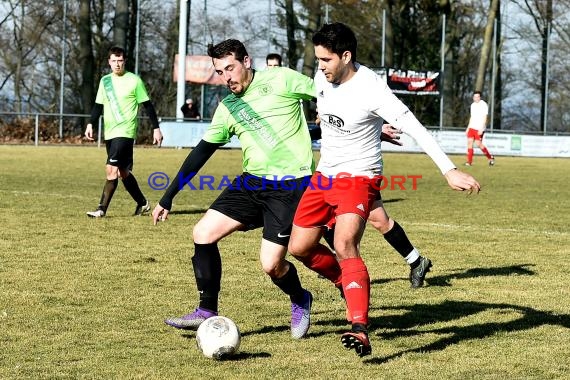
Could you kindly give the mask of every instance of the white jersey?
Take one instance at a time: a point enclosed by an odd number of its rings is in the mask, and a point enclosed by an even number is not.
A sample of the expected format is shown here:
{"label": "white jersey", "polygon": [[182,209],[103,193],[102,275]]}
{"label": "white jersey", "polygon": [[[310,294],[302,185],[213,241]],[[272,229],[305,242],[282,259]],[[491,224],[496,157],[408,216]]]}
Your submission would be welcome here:
{"label": "white jersey", "polygon": [[321,143],[321,156],[317,170],[328,176],[334,176],[341,173],[348,173],[352,176],[365,176],[372,177],[382,174],[381,131],[384,120],[414,138],[421,147],[432,159],[443,174],[456,167],[441,149],[430,133],[421,124],[407,107],[392,92],[384,80],[368,68],[356,63],[357,71],[353,77],[340,85],[329,83],[321,70],[315,74],[315,83],[317,91],[317,106],[321,123],[322,136]]}
{"label": "white jersey", "polygon": [[485,131],[486,127],[486,123],[488,112],[488,105],[483,99],[478,102],[473,102],[470,107],[470,118],[469,122],[468,127],[469,128],[477,130],[481,132]]}

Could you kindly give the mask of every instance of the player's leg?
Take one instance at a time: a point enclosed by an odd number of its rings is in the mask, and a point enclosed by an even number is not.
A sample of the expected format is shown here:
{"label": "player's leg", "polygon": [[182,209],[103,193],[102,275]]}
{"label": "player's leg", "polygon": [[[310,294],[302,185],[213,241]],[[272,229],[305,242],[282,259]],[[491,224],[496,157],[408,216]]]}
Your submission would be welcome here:
{"label": "player's leg", "polygon": [[349,181],[348,179],[337,180],[333,182],[333,187],[326,196],[327,203],[335,207],[335,217],[336,225],[334,243],[336,254],[342,273],[342,287],[352,322],[352,327],[350,331],[343,334],[341,338],[342,344],[347,348],[354,349],[359,356],[364,356],[371,353],[371,346],[368,337],[368,319],[370,296],[370,279],[368,270],[361,256],[359,248],[369,214],[378,192],[378,184],[365,177],[355,177],[350,179],[351,183],[350,190],[346,190],[345,184]]}
{"label": "player's leg", "polygon": [[317,173],[311,179],[311,185],[303,195],[296,211],[292,230],[288,248],[290,253],[307,267],[340,287],[341,283],[341,271],[335,256],[330,250],[319,242],[323,232],[323,226],[328,225],[330,221],[334,219],[332,208],[328,205],[324,203],[324,195],[328,186],[323,186],[322,183],[328,183],[329,179]]}
{"label": "player's leg", "polygon": [[371,346],[368,337],[368,318],[370,294],[370,280],[367,268],[360,254],[358,246],[365,228],[365,220],[357,214],[347,213],[336,217],[335,243],[336,253],[342,273],[342,288],[351,320],[352,326],[350,331],[343,334],[341,338],[342,344],[347,348],[354,349],[359,356],[364,356],[371,353]]}
{"label": "player's leg", "polygon": [[378,196],[374,203],[368,219],[368,222],[383,235],[384,239],[399,253],[410,266],[410,271],[409,278],[412,288],[417,288],[423,286],[425,276],[432,266],[431,260],[425,257],[421,256],[418,250],[412,244],[403,228],[397,222],[390,218],[385,210],[379,192]]}
{"label": "player's leg", "polygon": [[471,131],[474,131],[471,129],[468,130],[467,150],[467,160],[465,164],[466,166],[470,166],[472,165],[474,152],[473,147],[474,138],[472,135]]}
{"label": "player's leg", "polygon": [[132,172],[133,164],[133,152],[134,140],[127,138],[118,138],[118,144],[120,144],[118,152],[119,168],[120,168],[119,173],[120,177],[125,188],[132,198],[136,203],[134,215],[139,216],[149,212],[150,210],[150,205],[146,198],[142,192],[134,175]]}
{"label": "player's leg", "polygon": [[264,272],[269,275],[273,283],[289,296],[291,303],[291,336],[295,339],[299,339],[305,336],[310,326],[310,314],[313,297],[311,293],[302,287],[296,268],[294,264],[284,259],[287,252],[286,246],[269,241],[264,238],[261,243],[260,258],[261,265]]}
{"label": "player's leg", "polygon": [[218,298],[221,285],[221,277],[222,269],[221,258],[217,243],[224,237],[235,231],[246,229],[250,226],[255,227],[254,222],[260,218],[260,214],[251,202],[245,190],[237,185],[238,178],[230,186],[226,188],[214,202],[193,229],[193,238],[195,251],[192,261],[196,284],[199,295],[199,306],[191,313],[179,318],[167,318],[164,323],[177,328],[186,329],[195,329],[207,318],[218,313]]}
{"label": "player's leg", "polygon": [[118,184],[118,159],[119,145],[117,139],[110,139],[105,142],[106,146],[107,158],[106,169],[105,167],[106,180],[102,192],[97,210],[87,212],[87,216],[94,218],[104,217],[106,213]]}
{"label": "player's leg", "polygon": [[260,253],[260,259],[263,271],[271,278],[273,283],[289,296],[291,303],[291,334],[293,338],[298,339],[305,336],[310,326],[310,313],[312,302],[312,294],[302,287],[296,268],[293,264],[285,259],[290,238],[294,213],[305,189],[303,185],[304,178],[271,183],[266,183],[260,190],[249,193],[258,204],[262,205],[263,236]]}
{"label": "player's leg", "polygon": [[487,147],[484,145],[482,141],[483,135],[481,135],[479,139],[475,140],[475,142],[479,148],[487,158],[489,162],[489,166],[493,166],[494,164],[494,156],[491,155]]}
{"label": "player's leg", "polygon": [[221,258],[217,243],[221,239],[235,231],[243,228],[243,224],[216,210],[210,208],[194,227],[193,234],[195,252],[192,261],[196,284],[199,295],[199,305],[193,312],[181,317],[166,318],[165,323],[173,327],[184,329],[196,329],[205,319],[218,314],[218,298],[221,286],[222,265]]}

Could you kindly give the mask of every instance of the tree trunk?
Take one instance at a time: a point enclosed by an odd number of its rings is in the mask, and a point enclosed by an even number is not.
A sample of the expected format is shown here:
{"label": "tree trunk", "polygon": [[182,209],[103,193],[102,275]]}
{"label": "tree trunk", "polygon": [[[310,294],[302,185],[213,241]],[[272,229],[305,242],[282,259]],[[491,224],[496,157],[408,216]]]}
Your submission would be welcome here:
{"label": "tree trunk", "polygon": [[288,46],[287,53],[287,57],[288,63],[290,68],[296,69],[297,64],[299,57],[297,50],[297,43],[295,37],[295,32],[297,28],[297,20],[294,11],[293,0],[285,0],[285,17],[286,23],[287,45]]}
{"label": "tree trunk", "polygon": [[115,13],[114,25],[113,34],[113,44],[122,48],[127,49],[127,34],[129,23],[129,0],[116,0]]}
{"label": "tree trunk", "polygon": [[548,47],[553,16],[552,0],[547,0],[546,7],[546,18],[543,23],[542,40],[541,79],[541,85],[540,89],[541,93],[541,131],[546,131],[547,119],[547,103],[548,61]]}
{"label": "tree trunk", "polygon": [[94,103],[95,93],[94,63],[95,59],[93,53],[92,45],[91,22],[91,13],[90,0],[80,0],[79,13],[78,31],[80,43],[79,50],[79,60],[82,70],[81,89],[82,107],[83,113],[90,113],[92,107]]}
{"label": "tree trunk", "polygon": [[484,38],[477,74],[475,86],[475,91],[483,91],[485,79],[492,43],[493,32],[494,26],[494,22],[496,18],[497,12],[499,5],[500,0],[492,0],[490,6],[489,13],[487,19],[487,23],[485,29]]}
{"label": "tree trunk", "polygon": [[315,58],[314,47],[312,43],[312,36],[320,27],[322,16],[322,0],[309,0],[307,5],[308,17],[307,29],[305,31],[303,63],[302,73],[310,77],[314,77],[315,65]]}

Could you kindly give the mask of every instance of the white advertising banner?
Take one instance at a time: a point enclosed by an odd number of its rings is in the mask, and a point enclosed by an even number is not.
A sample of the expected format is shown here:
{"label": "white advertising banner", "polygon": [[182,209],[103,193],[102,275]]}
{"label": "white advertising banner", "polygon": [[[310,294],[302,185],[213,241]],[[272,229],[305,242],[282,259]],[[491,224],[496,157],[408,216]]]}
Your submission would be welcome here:
{"label": "white advertising banner", "polygon": [[[494,155],[541,157],[570,157],[570,136],[545,136],[497,133],[486,133],[484,137],[484,143]],[[160,126],[164,136],[163,147],[193,147],[197,145],[210,123],[201,121],[185,122],[173,122],[161,122]],[[431,130],[430,132],[446,154],[465,154],[467,141],[465,133],[458,131],[443,131]],[[383,151],[390,152],[423,152],[417,143],[409,136],[401,134],[402,147],[387,143],[382,144]],[[230,142],[223,147],[229,148],[240,148],[239,140],[234,136]],[[313,145],[314,149],[319,149],[319,145],[317,141]]]}

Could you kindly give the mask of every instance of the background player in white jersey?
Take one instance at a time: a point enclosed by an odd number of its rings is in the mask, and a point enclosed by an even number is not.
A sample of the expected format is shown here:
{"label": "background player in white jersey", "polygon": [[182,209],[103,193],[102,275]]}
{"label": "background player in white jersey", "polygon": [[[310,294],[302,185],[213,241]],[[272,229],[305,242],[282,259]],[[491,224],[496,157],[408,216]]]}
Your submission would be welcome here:
{"label": "background player in white jersey", "polygon": [[[252,68],[252,61],[241,41],[230,39],[208,48],[208,54],[212,59],[217,74],[221,76],[231,93],[219,104],[203,138],[187,157],[175,179],[153,211],[153,223],[167,218],[174,197],[182,188],[202,167],[218,147],[230,141],[232,136],[238,136],[242,148],[243,172],[217,198],[193,229],[194,253],[192,260],[199,297],[199,306],[192,312],[181,317],[168,318],[165,323],[176,328],[195,329],[207,318],[217,314],[222,270],[221,258],[217,242],[236,231],[264,227],[259,256],[263,270],[271,279],[291,299],[291,336],[296,339],[301,338],[307,333],[310,323],[311,293],[302,287],[295,266],[285,259],[295,208],[304,190],[302,183],[309,180],[314,168],[312,147],[300,100],[313,100],[316,92],[312,79],[288,68],[277,67],[270,70],[256,71]],[[336,282],[340,282],[340,271],[335,259],[331,265],[336,271]]]}
{"label": "background player in white jersey", "polygon": [[467,137],[467,160],[465,164],[467,166],[471,166],[473,162],[473,157],[474,153],[473,144],[474,142],[478,146],[488,159],[489,166],[493,166],[495,162],[494,157],[490,153],[482,141],[486,128],[487,123],[488,107],[487,103],[481,99],[481,92],[476,90],[473,94],[473,102],[470,107],[470,117],[468,126],[466,131]]}
{"label": "background player in white jersey", "polygon": [[325,226],[336,223],[334,243],[342,274],[341,282],[352,326],[352,330],[342,334],[341,341],[346,348],[354,349],[359,356],[371,354],[371,348],[367,330],[370,293],[370,280],[367,268],[360,255],[359,246],[371,208],[379,190],[379,178],[382,174],[382,158],[380,146],[381,125],[384,120],[413,137],[438,166],[452,189],[478,192],[481,186],[472,176],[458,171],[433,138],[403,103],[395,97],[384,81],[372,71],[356,62],[356,37],[350,28],[341,23],[325,24],[312,38],[318,65],[315,81],[322,133],[320,162],[311,180],[312,186],[305,191],[296,212],[288,250],[307,266],[334,282],[334,278],[326,277],[323,262],[332,255],[331,251],[319,242]]}

